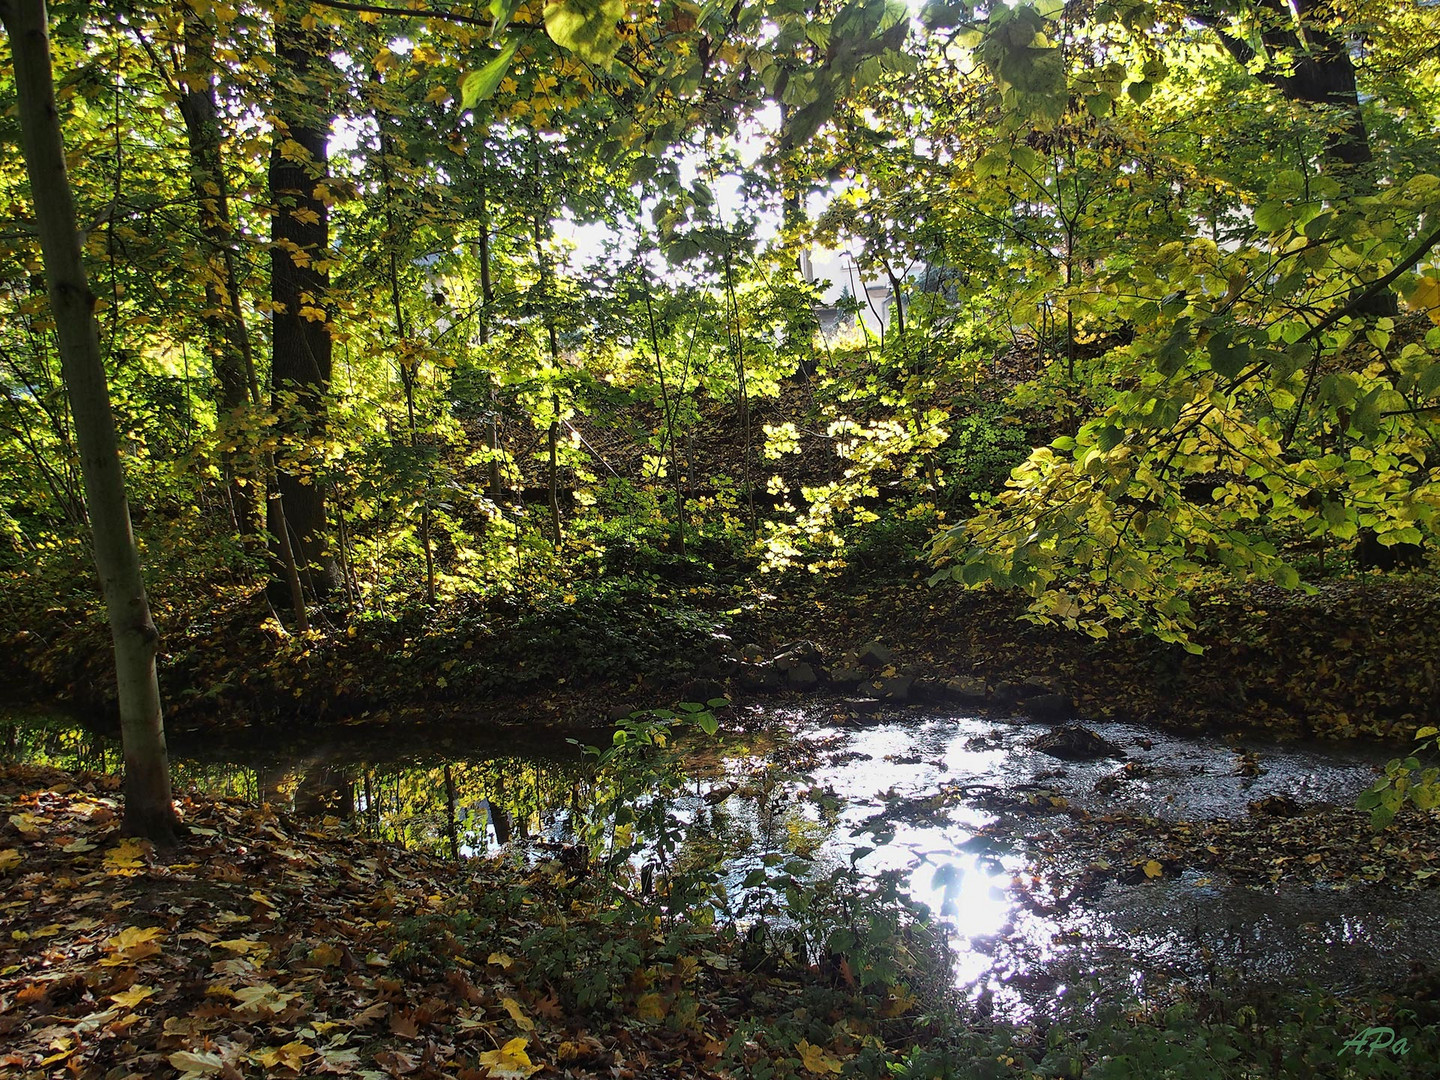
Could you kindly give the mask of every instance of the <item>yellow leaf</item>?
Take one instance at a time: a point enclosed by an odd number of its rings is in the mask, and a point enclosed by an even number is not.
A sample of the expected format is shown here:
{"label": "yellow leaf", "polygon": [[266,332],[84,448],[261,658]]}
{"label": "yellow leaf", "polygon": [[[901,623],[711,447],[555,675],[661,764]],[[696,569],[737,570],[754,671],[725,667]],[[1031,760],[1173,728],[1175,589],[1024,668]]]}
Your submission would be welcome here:
{"label": "yellow leaf", "polygon": [[1432,321],[1440,325],[1440,278],[1427,276],[1419,279],[1418,283],[1406,301],[1408,307],[1413,310],[1427,310]]}
{"label": "yellow leaf", "polygon": [[306,1059],[315,1055],[316,1050],[302,1042],[293,1041],[282,1046],[252,1053],[250,1058],[270,1070],[279,1066],[298,1072]]}
{"label": "yellow leaf", "polygon": [[526,1017],[521,1006],[515,999],[507,997],[502,1000],[501,1004],[514,1021],[518,1027],[525,1031],[535,1030],[533,1021]]}
{"label": "yellow leaf", "polygon": [[841,1063],[839,1059],[828,1053],[822,1048],[802,1040],[797,1046],[804,1068],[809,1072],[822,1075],[827,1074],[838,1074],[841,1070]]}
{"label": "yellow leaf", "polygon": [[312,949],[310,955],[311,960],[323,967],[335,966],[339,963],[343,956],[342,950],[328,943],[321,943]]}
{"label": "yellow leaf", "polygon": [[1163,866],[1157,861],[1152,859],[1144,864],[1143,870],[1147,878],[1158,878],[1163,876]]}
{"label": "yellow leaf", "polygon": [[10,816],[9,821],[21,834],[29,836],[37,835],[40,831],[39,819],[35,815],[21,812]]}
{"label": "yellow leaf", "polygon": [[157,992],[154,987],[137,984],[124,991],[110,996],[110,1000],[128,1009],[133,1009],[146,999]]}
{"label": "yellow leaf", "polygon": [[157,927],[142,928],[128,927],[104,943],[105,950],[114,954],[105,958],[101,963],[107,966],[116,966],[130,963],[143,958],[159,954],[161,950],[158,940],[164,936],[163,930]]}
{"label": "yellow leaf", "polygon": [[169,1055],[168,1060],[171,1066],[177,1069],[185,1076],[209,1075],[220,1072],[224,1066],[224,1061],[217,1053],[180,1051]]}
{"label": "yellow leaf", "polygon": [[144,848],[142,842],[128,837],[107,852],[104,860],[107,871],[113,873],[137,869],[143,867]]}
{"label": "yellow leaf", "polygon": [[223,948],[238,955],[263,957],[269,953],[269,947],[263,942],[247,939],[231,939],[233,940],[215,942],[215,947]]}
{"label": "yellow leaf", "polygon": [[31,936],[35,938],[43,938],[55,936],[60,932],[62,928],[60,924],[49,924],[31,932]]}
{"label": "yellow leaf", "polygon": [[6,871],[18,865],[23,861],[24,857],[20,851],[12,848],[0,850],[0,872]]}
{"label": "yellow leaf", "polygon": [[303,207],[290,211],[290,216],[295,220],[303,224],[311,225],[315,225],[319,223],[320,219],[318,212],[312,208],[307,207]]}
{"label": "yellow leaf", "polygon": [[918,998],[903,984],[892,988],[887,996],[887,1001],[881,1013],[886,1017],[892,1018],[900,1016],[907,1012],[918,1003]]}
{"label": "yellow leaf", "polygon": [[649,993],[640,997],[636,1004],[636,1013],[639,1018],[650,1022],[658,1022],[664,1018],[668,1010],[664,999],[659,994]]}
{"label": "yellow leaf", "polygon": [[498,966],[503,969],[509,969],[514,963],[513,958],[504,952],[492,952],[487,959],[487,963]]}
{"label": "yellow leaf", "polygon": [[486,1068],[489,1076],[506,1080],[524,1080],[540,1070],[542,1066],[533,1065],[525,1049],[529,1039],[518,1037],[509,1041],[498,1050],[485,1052],[479,1055],[480,1064]]}

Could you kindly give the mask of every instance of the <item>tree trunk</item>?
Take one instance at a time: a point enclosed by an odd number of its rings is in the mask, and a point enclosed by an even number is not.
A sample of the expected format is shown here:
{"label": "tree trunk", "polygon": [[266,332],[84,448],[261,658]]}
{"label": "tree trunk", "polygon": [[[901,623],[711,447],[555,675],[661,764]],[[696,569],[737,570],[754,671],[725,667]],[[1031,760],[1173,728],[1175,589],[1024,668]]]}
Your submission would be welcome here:
{"label": "tree trunk", "polygon": [[[281,416],[280,435],[290,446],[291,460],[279,460],[278,484],[289,533],[303,577],[317,599],[328,593],[338,578],[334,562],[326,548],[324,487],[311,476],[303,445],[307,439],[323,436],[326,426],[326,396],[331,378],[332,346],[325,309],[329,272],[314,265],[328,256],[328,213],[315,188],[327,177],[327,140],[333,118],[326,91],[310,76],[314,64],[328,55],[329,41],[320,30],[305,30],[289,20],[275,23],[276,51],[283,72],[313,90],[307,97],[287,87],[277,95],[277,129],[268,170],[272,207],[271,297],[275,306],[272,329],[272,402]],[[268,526],[276,540],[272,553],[279,561],[279,524],[272,515]],[[293,405],[284,399],[293,393]]]}
{"label": "tree trunk", "polygon": [[[491,226],[484,169],[483,144],[481,150],[479,190],[478,194],[480,229],[478,248],[482,304],[479,325],[480,344],[487,344],[490,339],[490,322],[492,318],[493,292],[490,243]],[[489,416],[486,432],[486,442],[491,454],[487,467],[488,494],[492,501],[497,501],[500,494],[500,475],[497,391],[493,372],[487,372],[487,381],[489,401]]]}
{"label": "tree trunk", "polygon": [[[226,289],[235,287],[227,278],[225,251],[233,241],[227,187],[222,167],[218,113],[213,78],[214,35],[203,20],[187,9],[185,13],[185,68],[179,74],[179,109],[186,127],[190,166],[190,179],[207,261],[205,280],[206,312],[204,316],[216,383],[217,415],[221,422],[236,420],[238,411],[249,403],[244,364],[238,337],[246,331],[229,319]],[[248,476],[234,453],[223,455],[238,529],[242,537],[252,537],[258,527],[255,476]]]}
{"label": "tree trunk", "polygon": [[177,818],[173,804],[155,661],[158,636],[149,608],[129,512],[113,416],[94,316],[95,299],[85,274],[53,87],[45,0],[0,0],[0,14],[11,40],[23,146],[66,387],[78,441],[97,566],[114,643],[118,695],[126,769],[123,831],[164,844],[174,842]]}

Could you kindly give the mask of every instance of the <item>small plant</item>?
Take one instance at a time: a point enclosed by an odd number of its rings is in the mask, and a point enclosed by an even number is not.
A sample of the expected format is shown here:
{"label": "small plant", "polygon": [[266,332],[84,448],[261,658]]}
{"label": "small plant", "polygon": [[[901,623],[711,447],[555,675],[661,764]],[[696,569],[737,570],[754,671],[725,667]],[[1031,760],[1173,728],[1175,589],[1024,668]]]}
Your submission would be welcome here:
{"label": "small plant", "polygon": [[1440,767],[1425,767],[1417,755],[1423,753],[1433,754],[1440,746],[1440,728],[1429,726],[1417,730],[1411,755],[1403,759],[1393,759],[1386,764],[1384,777],[1357,798],[1358,809],[1370,811],[1372,824],[1377,830],[1387,827],[1408,800],[1423,812],[1440,806]]}

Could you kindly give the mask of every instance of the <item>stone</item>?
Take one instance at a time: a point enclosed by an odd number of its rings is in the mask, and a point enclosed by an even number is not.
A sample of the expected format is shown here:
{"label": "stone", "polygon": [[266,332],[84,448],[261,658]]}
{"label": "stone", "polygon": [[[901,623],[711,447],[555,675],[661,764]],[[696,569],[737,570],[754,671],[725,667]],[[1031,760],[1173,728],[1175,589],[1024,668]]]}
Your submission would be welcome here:
{"label": "stone", "polygon": [[739,683],[744,690],[753,692],[778,690],[782,684],[780,674],[769,664],[743,663],[738,674]]}
{"label": "stone", "polygon": [[910,700],[914,679],[909,676],[892,676],[874,679],[863,685],[866,691],[881,699],[898,702],[904,702]]}
{"label": "stone", "polygon": [[943,698],[960,705],[978,707],[988,704],[990,697],[988,689],[984,681],[976,678],[963,676],[945,680],[941,688]]}
{"label": "stone", "polygon": [[1080,761],[1107,758],[1125,758],[1124,752],[1114,743],[1079,725],[1068,725],[1055,728],[1032,741],[1031,746],[1043,753],[1066,760]]}
{"label": "stone", "polygon": [[705,704],[712,700],[725,697],[725,687],[716,680],[705,678],[693,678],[680,686],[680,700],[687,702]]}
{"label": "stone", "polygon": [[793,690],[812,690],[818,685],[819,679],[812,665],[806,662],[800,662],[789,668],[786,672],[787,685]]}
{"label": "stone", "polygon": [[912,697],[918,701],[936,701],[944,698],[944,691],[943,682],[938,677],[922,676],[914,679],[911,691]]}
{"label": "stone", "polygon": [[790,662],[792,666],[798,663],[805,663],[813,666],[824,663],[824,653],[814,642],[807,639],[803,639],[783,647],[780,653],[776,658],[777,663],[782,659]]}
{"label": "stone", "polygon": [[867,715],[877,713],[883,703],[876,698],[860,697],[842,699],[841,705],[849,712],[859,715]]}
{"label": "stone", "polygon": [[1028,717],[1039,721],[1053,723],[1063,723],[1073,718],[1075,714],[1074,703],[1068,695],[1055,693],[1042,693],[1026,699],[1021,703],[1022,709]]}
{"label": "stone", "polygon": [[995,706],[1002,709],[1012,708],[1022,700],[1021,684],[1008,680],[1001,680],[996,683],[991,694],[991,698]]}
{"label": "stone", "polygon": [[854,666],[836,666],[829,670],[829,678],[831,682],[843,687],[853,687],[869,677],[869,672]]}
{"label": "stone", "polygon": [[738,656],[738,651],[732,639],[722,632],[715,632],[706,644],[706,653],[713,658]]}
{"label": "stone", "polygon": [[891,649],[877,640],[873,640],[860,647],[856,654],[857,662],[862,666],[870,668],[881,668],[889,663],[893,654]]}
{"label": "stone", "polygon": [[741,647],[739,654],[742,660],[753,662],[761,662],[764,658],[764,652],[758,644],[748,643]]}

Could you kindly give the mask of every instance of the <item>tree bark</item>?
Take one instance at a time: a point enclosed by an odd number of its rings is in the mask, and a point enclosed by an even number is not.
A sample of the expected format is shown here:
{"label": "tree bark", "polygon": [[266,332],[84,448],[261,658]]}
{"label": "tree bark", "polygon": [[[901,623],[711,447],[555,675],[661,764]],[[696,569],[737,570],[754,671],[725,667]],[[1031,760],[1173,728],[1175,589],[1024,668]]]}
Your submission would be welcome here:
{"label": "tree bark", "polygon": [[66,387],[74,420],[93,538],[94,552],[114,644],[125,767],[124,833],[173,844],[178,821],[173,803],[155,660],[159,635],[151,616],[129,512],[116,433],[94,315],[95,297],[86,278],[54,93],[45,0],[0,0],[0,14],[11,40],[23,146]]}
{"label": "tree bark", "polygon": [[[314,65],[328,55],[329,41],[321,31],[306,30],[288,19],[275,24],[277,60],[291,82],[310,88],[308,96],[286,85],[277,94],[277,128],[269,168],[269,184],[272,207],[271,297],[274,307],[272,331],[272,403],[281,417],[280,434],[291,446],[291,459],[278,461],[278,485],[294,553],[314,597],[324,597],[338,580],[335,564],[326,547],[324,487],[308,474],[303,443],[324,434],[327,420],[325,399],[331,379],[332,345],[325,310],[329,282],[328,271],[314,264],[328,257],[328,212],[315,187],[328,176],[327,140],[333,117],[327,93],[310,77]],[[275,538],[272,555],[280,561],[279,529],[284,526],[271,515],[268,527]],[[284,399],[293,393],[293,405]]]}
{"label": "tree bark", "polygon": [[[238,337],[246,332],[230,318],[227,290],[235,287],[228,279],[225,252],[233,240],[227,188],[222,166],[218,110],[213,80],[214,35],[203,20],[186,9],[184,70],[179,73],[179,109],[186,127],[191,184],[207,261],[205,284],[206,309],[204,317],[215,376],[217,413],[221,421],[234,422],[249,400],[243,356]],[[238,528],[242,537],[253,536],[258,526],[255,475],[247,475],[235,453],[223,456]]]}
{"label": "tree bark", "polygon": [[[1344,124],[1327,131],[1325,155],[1334,172],[1348,175],[1362,194],[1374,186],[1374,176],[1355,176],[1372,162],[1372,149],[1359,101],[1355,70],[1346,42],[1311,19],[1320,5],[1316,0],[1286,0],[1261,0],[1255,5],[1258,16],[1265,21],[1260,37],[1269,52],[1284,54],[1293,64],[1287,75],[1282,68],[1267,68],[1258,78],[1279,90],[1289,100],[1337,110],[1343,116]],[[1224,29],[1230,13],[1226,5],[1210,0],[1192,0],[1188,7],[1196,19],[1216,32],[1227,51],[1243,66],[1251,62],[1257,53],[1249,44]]]}

